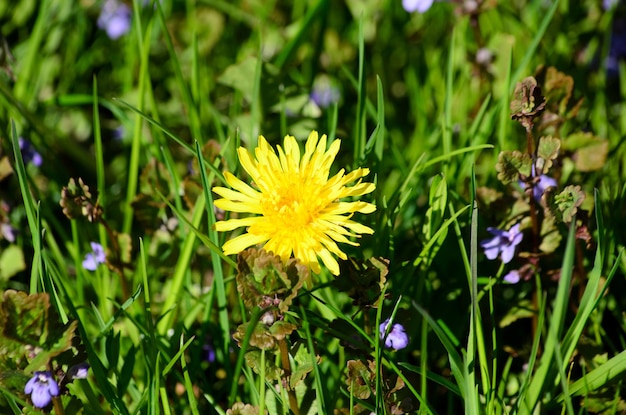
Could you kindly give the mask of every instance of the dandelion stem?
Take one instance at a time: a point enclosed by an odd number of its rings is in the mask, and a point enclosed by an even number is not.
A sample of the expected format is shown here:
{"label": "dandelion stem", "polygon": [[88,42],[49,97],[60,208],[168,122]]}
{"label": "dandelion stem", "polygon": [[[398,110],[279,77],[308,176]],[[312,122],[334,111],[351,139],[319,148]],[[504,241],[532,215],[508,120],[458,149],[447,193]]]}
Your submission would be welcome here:
{"label": "dandelion stem", "polygon": [[299,409],[296,395],[294,390],[290,386],[291,369],[290,367],[288,346],[286,341],[284,338],[278,341],[280,352],[281,363],[285,376],[286,383],[285,387],[288,392],[289,402],[290,408],[295,415],[299,415]]}

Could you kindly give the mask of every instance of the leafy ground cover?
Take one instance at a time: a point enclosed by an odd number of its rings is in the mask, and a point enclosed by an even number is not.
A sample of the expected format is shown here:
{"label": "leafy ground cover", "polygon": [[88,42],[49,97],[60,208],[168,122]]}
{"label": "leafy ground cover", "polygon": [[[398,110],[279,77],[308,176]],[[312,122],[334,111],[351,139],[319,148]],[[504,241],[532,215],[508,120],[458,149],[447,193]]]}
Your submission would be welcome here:
{"label": "leafy ground cover", "polygon": [[22,0],[0,3],[0,289],[0,413],[114,414],[459,414],[613,414],[626,412],[626,391],[622,383],[626,364],[625,281],[626,176],[624,134],[626,123],[626,4],[620,1],[419,1],[401,0],[221,1]]}

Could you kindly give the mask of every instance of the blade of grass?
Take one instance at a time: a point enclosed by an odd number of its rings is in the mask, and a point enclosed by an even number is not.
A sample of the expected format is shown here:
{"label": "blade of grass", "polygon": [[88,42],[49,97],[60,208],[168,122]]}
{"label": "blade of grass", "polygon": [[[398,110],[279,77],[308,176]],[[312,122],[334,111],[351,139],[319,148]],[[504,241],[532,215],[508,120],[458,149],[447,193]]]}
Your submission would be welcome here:
{"label": "blade of grass", "polygon": [[[132,225],[133,215],[133,210],[132,203],[136,195],[139,172],[139,162],[140,152],[142,148],[142,134],[143,118],[138,114],[136,114],[131,145],[131,149],[126,188],[126,200],[123,209],[123,220],[122,233],[130,233]],[[139,78],[137,87],[138,93],[138,102],[137,107],[142,111],[144,107],[145,91],[149,76],[148,72],[149,62],[149,40],[151,36],[152,26],[152,20],[149,20],[146,31],[142,38],[141,29],[137,30],[137,41],[139,50],[140,58]],[[141,28],[140,13],[133,13],[136,26]],[[137,5],[134,6],[137,12]]]}
{"label": "blade of grass", "polygon": [[522,60],[513,74],[512,79],[513,82],[509,83],[509,92],[507,96],[511,95],[513,92],[515,87],[515,83],[521,80],[522,74],[527,71],[527,67],[531,60],[536,54],[537,49],[540,43],[544,38],[546,32],[560,4],[560,0],[554,0],[544,16],[530,44],[526,50],[526,52]]}
{"label": "blade of grass", "polygon": [[316,401],[318,406],[319,412],[324,414],[328,413],[326,401],[327,390],[324,386],[320,370],[316,357],[315,349],[313,343],[313,337],[311,333],[306,310],[301,304],[299,308],[302,319],[302,328],[306,335],[307,346],[309,350],[309,354],[311,357],[311,362],[313,369],[314,378],[316,393]]}
{"label": "blade of grass", "polygon": [[556,380],[556,374],[554,368],[554,351],[558,344],[563,328],[563,324],[568,304],[575,254],[575,243],[576,225],[575,220],[572,220],[565,249],[561,270],[561,274],[552,313],[550,320],[544,352],[539,365],[529,385],[528,390],[524,397],[524,403],[520,408],[520,414],[529,414],[533,412],[540,401],[542,392]]}
{"label": "blade of grass", "polygon": [[359,160],[363,160],[364,156],[365,142],[365,130],[366,126],[365,107],[366,96],[365,85],[364,62],[364,52],[363,15],[359,16],[358,35],[358,72],[357,95],[357,102],[354,132],[353,143],[354,143],[353,154],[354,163],[358,163]]}
{"label": "blade of grass", "polygon": [[18,136],[16,129],[15,121],[11,119],[11,137],[16,169],[20,188],[29,227],[31,233],[34,253],[34,257],[31,270],[30,287],[30,293],[33,294],[37,292],[37,281],[43,281],[43,267],[41,253],[42,252],[39,217],[28,183],[28,178],[20,149]]}
{"label": "blade of grass", "polygon": [[[158,324],[158,329],[161,334],[165,334],[173,325],[175,314],[174,310],[171,310],[179,300],[182,294],[185,275],[189,272],[191,259],[195,250],[196,234],[193,232],[186,234],[181,246],[181,250],[175,268],[170,289],[162,308],[162,313],[166,313],[163,318]],[[193,227],[198,228],[205,212],[206,200],[203,193],[197,197],[191,221]]]}
{"label": "blade of grass", "polygon": [[[215,250],[211,250],[211,258],[214,274],[213,286],[217,294],[218,315],[221,331],[222,329],[222,345],[224,354],[228,356],[228,350],[230,343],[230,326],[228,313],[222,264],[219,255]],[[211,190],[208,183],[212,181],[213,175],[207,178],[205,169],[200,168],[200,172],[205,200],[207,200],[206,206],[209,238],[213,244],[217,246],[219,242],[217,233],[214,228],[216,220]],[[205,164],[201,150],[198,142],[196,140],[196,150],[198,158],[198,165],[202,166]],[[231,369],[227,359],[226,368]]]}

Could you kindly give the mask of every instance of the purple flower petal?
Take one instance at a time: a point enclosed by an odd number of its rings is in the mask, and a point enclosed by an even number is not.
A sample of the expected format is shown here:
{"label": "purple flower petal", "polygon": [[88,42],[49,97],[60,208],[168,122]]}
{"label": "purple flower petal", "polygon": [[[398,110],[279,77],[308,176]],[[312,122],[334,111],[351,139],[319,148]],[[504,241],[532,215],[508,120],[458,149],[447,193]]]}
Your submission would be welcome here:
{"label": "purple flower petal", "polygon": [[511,284],[517,284],[520,280],[521,279],[520,274],[518,270],[512,270],[503,277],[504,281],[505,281]]}
{"label": "purple flower petal", "polygon": [[127,33],[131,27],[132,16],[130,8],[126,4],[122,3],[117,0],[106,0],[103,5],[102,10],[97,23],[99,28],[105,30],[110,39],[115,40]]}
{"label": "purple flower petal", "polygon": [[496,246],[491,248],[485,249],[485,253],[486,257],[490,260],[493,260],[497,258],[500,251],[500,247],[498,246]]}
{"label": "purple flower petal", "polygon": [[88,374],[88,370],[90,366],[88,362],[82,362],[84,363],[80,363],[73,366],[68,370],[67,375],[70,379],[83,379],[87,378]]}
{"label": "purple flower petal", "polygon": [[504,231],[490,227],[486,229],[492,234],[495,235],[493,238],[487,239],[480,242],[480,246],[485,250],[486,257],[490,260],[495,260],[500,254],[503,263],[507,263],[511,261],[515,253],[516,246],[522,242],[524,234],[519,231],[520,225],[519,223],[512,226],[508,231]]}
{"label": "purple flower petal", "polygon": [[392,325],[391,331],[385,336],[386,331],[389,324],[389,319],[387,319],[379,325],[380,339],[384,339],[386,347],[391,349],[398,350],[402,349],[408,346],[409,338],[405,331],[404,327],[400,324],[396,323]]}
{"label": "purple flower petal", "polygon": [[31,163],[36,166],[40,167],[43,161],[42,157],[35,149],[29,141],[21,137],[18,138],[19,145],[24,163],[27,164]]}
{"label": "purple flower petal", "polygon": [[515,251],[515,246],[513,245],[507,245],[502,248],[502,253],[501,258],[502,256],[502,262],[505,264],[510,262],[513,258]]}
{"label": "purple flower petal", "polygon": [[432,5],[435,0],[402,0],[402,3],[404,10],[410,13],[415,12],[423,13],[427,11]]}
{"label": "purple flower petal", "polygon": [[99,244],[95,242],[90,243],[92,249],[92,253],[87,253],[83,262],[82,263],[83,268],[90,271],[95,271],[99,264],[106,262],[106,256],[103,247]]}

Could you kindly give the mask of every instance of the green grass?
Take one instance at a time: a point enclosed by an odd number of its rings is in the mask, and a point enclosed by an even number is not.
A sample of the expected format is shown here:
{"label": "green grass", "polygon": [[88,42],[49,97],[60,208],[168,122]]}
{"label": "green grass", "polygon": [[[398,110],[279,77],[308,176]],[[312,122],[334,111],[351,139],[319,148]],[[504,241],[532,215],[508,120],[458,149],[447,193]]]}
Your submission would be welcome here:
{"label": "green grass", "polygon": [[[96,26],[103,2],[19,1],[0,6],[0,67],[0,290],[0,412],[72,414],[315,414],[419,413],[424,414],[617,414],[626,410],[626,391],[621,380],[626,369],[624,218],[626,198],[626,155],[623,143],[626,64],[622,56],[617,71],[607,71],[604,62],[612,50],[612,28],[624,20],[624,4],[605,12],[598,1],[543,1],[481,2],[474,13],[463,7],[471,2],[436,2],[425,14],[405,12],[400,1],[296,2],[166,0],[148,5],[138,0],[125,2],[132,16],[130,31],[114,40]],[[216,221],[243,216],[215,208],[213,186],[226,186],[226,170],[250,184],[250,175],[240,166],[236,150],[242,146],[253,152],[260,134],[276,147],[288,133],[303,144],[312,129],[342,142],[331,173],[365,167],[377,190],[361,198],[376,205],[376,213],[351,217],[376,231],[357,240],[359,246],[339,245],[348,256],[338,277],[326,270],[303,281],[305,270],[291,274],[265,257],[246,275],[245,257],[225,256],[221,245],[245,231],[216,232]],[[548,101],[528,131],[511,117],[519,81],[534,75]],[[488,259],[480,242],[491,237],[487,227],[509,230],[517,222],[525,235],[510,263]],[[536,201],[518,180],[528,165],[528,146],[559,185]],[[23,386],[35,371],[51,371],[62,391],[45,409],[35,409]],[[378,326],[389,318],[402,325],[411,342],[398,351],[386,347]],[[340,92],[341,100],[319,107],[309,97],[320,77],[328,77]],[[267,301],[293,294],[285,308],[251,306],[245,278],[260,284]],[[90,272],[81,265],[94,240],[107,251],[107,263]],[[90,366],[88,378],[61,381],[61,374],[85,360]],[[19,146],[20,137],[28,140],[44,160],[38,167]],[[91,194],[66,195],[69,181],[81,178]],[[561,140],[558,154],[544,149],[547,135]],[[507,283],[511,270],[519,270],[522,281]],[[62,213],[75,203],[81,206],[72,216]],[[490,59],[476,59],[489,50]]]}

